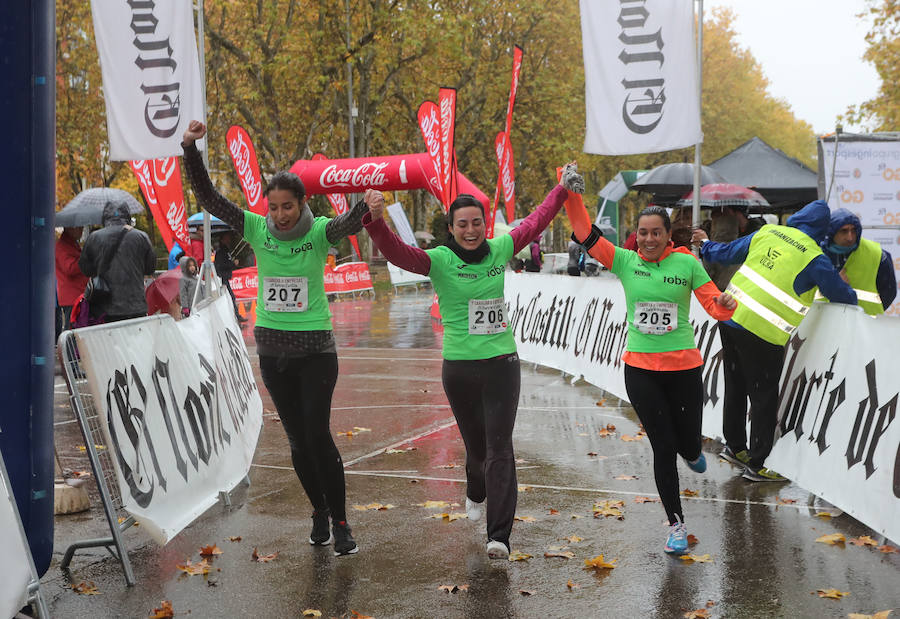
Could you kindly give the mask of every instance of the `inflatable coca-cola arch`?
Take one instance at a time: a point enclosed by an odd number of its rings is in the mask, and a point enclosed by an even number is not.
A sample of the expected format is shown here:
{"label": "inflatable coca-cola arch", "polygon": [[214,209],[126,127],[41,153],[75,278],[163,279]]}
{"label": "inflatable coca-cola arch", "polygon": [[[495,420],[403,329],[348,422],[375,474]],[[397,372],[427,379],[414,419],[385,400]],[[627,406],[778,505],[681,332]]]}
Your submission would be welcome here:
{"label": "inflatable coca-cola arch", "polygon": [[[370,188],[386,191],[426,189],[440,201],[440,194],[433,165],[427,153],[346,159],[297,160],[290,170],[301,178],[308,194],[349,193],[358,193]],[[489,209],[489,198],[462,174],[458,172],[458,183],[459,193],[469,193],[483,204],[486,213]]]}

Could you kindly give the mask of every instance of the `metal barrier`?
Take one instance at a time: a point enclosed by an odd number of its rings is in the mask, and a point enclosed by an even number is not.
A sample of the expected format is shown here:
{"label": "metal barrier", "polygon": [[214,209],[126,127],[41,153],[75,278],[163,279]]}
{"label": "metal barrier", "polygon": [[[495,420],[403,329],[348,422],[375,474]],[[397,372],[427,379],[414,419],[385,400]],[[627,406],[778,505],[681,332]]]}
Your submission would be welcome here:
{"label": "metal barrier", "polygon": [[[3,482],[2,488],[6,495],[3,499],[9,501],[17,526],[17,533],[21,541],[24,553],[27,557],[28,565],[30,572],[30,578],[25,591],[25,602],[33,607],[39,618],[50,618],[49,613],[39,587],[40,581],[18,510],[9,481],[8,473],[1,452],[0,455],[0,476]],[[9,586],[5,581],[2,586]],[[8,560],[12,557],[4,557]]]}
{"label": "metal barrier", "polygon": [[111,533],[110,537],[81,540],[71,544],[64,553],[60,568],[66,571],[77,549],[103,547],[121,563],[127,585],[134,586],[136,581],[123,538],[124,532],[136,523],[124,510],[114,465],[108,449],[103,446],[105,442],[100,417],[102,410],[97,407],[88,386],[88,379],[81,365],[74,331],[65,331],[60,335],[57,348],[63,373],[69,390],[71,406],[82,432],[86,449],[100,496],[103,508]]}

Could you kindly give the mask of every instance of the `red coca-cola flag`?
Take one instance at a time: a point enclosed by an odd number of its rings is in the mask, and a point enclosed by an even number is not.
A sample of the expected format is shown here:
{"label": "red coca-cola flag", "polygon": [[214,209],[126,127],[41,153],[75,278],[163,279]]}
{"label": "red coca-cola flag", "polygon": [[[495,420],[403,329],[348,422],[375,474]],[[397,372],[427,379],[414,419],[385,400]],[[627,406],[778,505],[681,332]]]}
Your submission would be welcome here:
{"label": "red coca-cola flag", "polygon": [[[505,130],[508,139],[511,134],[513,110],[517,92],[524,50],[517,44],[514,48],[511,83],[507,110]],[[503,185],[502,178],[502,169],[498,171],[498,178],[494,201],[492,204],[489,225],[492,238],[494,219],[499,203],[500,192]],[[514,220],[514,203],[512,209],[507,202],[507,213],[508,221]]]}
{"label": "red coca-cola flag", "polygon": [[226,135],[226,142],[249,209],[253,212],[265,216],[268,212],[267,198],[264,194],[257,158],[253,144],[247,132],[241,126],[235,125],[229,128]]}
{"label": "red coca-cola flag", "polygon": [[441,178],[445,210],[447,210],[458,193],[458,185],[456,177],[457,170],[454,146],[456,95],[456,89],[443,87],[439,91],[439,97],[438,104],[440,112],[440,152]]}
{"label": "red coca-cola flag", "polygon": [[133,160],[129,162],[130,166],[138,180],[142,192],[167,249],[171,249],[176,240],[185,252],[190,253],[190,242],[178,158],[170,157],[165,159],[149,160]]}
{"label": "red coca-cola flag", "polygon": [[432,101],[425,101],[420,106],[417,112],[418,123],[425,144],[426,150],[435,172],[433,179],[428,179],[434,189],[433,193],[438,193],[443,204],[443,190],[441,170],[440,150],[441,146],[440,137],[440,112],[437,104]]}
{"label": "red coca-cola flag", "polygon": [[[346,195],[342,193],[325,193],[326,197],[334,210],[339,215],[346,213],[348,210],[348,205]],[[356,235],[349,235],[348,239],[356,253],[357,258],[362,256],[360,251]],[[327,160],[325,154],[317,153],[312,156],[312,160],[316,161]]]}
{"label": "red coca-cola flag", "polygon": [[514,168],[513,153],[508,134],[504,132],[497,133],[495,141],[495,151],[498,163],[500,179],[500,183],[502,187],[502,194],[506,207],[507,221],[511,221],[514,219],[515,207],[515,191]]}

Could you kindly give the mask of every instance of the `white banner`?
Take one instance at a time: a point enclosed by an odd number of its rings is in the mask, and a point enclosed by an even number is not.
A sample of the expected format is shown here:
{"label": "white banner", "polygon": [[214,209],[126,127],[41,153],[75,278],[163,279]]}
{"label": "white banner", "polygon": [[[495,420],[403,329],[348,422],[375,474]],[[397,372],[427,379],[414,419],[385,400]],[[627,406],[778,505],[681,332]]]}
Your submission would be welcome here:
{"label": "white banner", "polygon": [[246,350],[228,295],[222,295],[214,302],[193,312],[190,318],[176,322],[168,314],[77,330],[78,348],[89,379],[89,387],[100,412],[107,447],[114,462],[124,506],[160,544],[164,544],[216,502],[220,491],[229,491],[247,475],[262,424],[262,404]]}
{"label": "white banner", "polygon": [[584,151],[593,154],[616,155],[657,152],[691,146],[702,141],[695,48],[693,31],[694,21],[692,0],[622,0],[618,2],[594,0],[580,0],[585,78],[586,127]]}
{"label": "white banner", "polygon": [[201,84],[201,75],[193,26],[192,3],[188,0],[157,0],[153,2],[111,2],[104,0],[92,0],[92,15],[102,74],[110,149],[110,158],[115,161],[154,159],[182,155],[180,141],[191,119],[205,121]]}
{"label": "white banner", "polygon": [[400,202],[396,202],[386,207],[398,235],[405,243],[414,247],[418,246],[414,233],[404,210]]}
{"label": "white banner", "polygon": [[[27,548],[14,499],[9,492],[8,480],[4,476],[0,481],[0,617],[14,617],[27,601],[27,588],[32,579],[30,550]],[[0,475],[4,475],[6,467],[0,467]]]}
{"label": "white banner", "polygon": [[[900,420],[894,425],[900,379],[900,367],[894,362],[894,347],[900,335],[900,320],[893,317],[868,317],[859,308],[816,302],[790,343],[781,382],[779,438],[766,464],[890,538],[900,541]],[[599,277],[585,278],[537,274],[507,273],[505,291],[508,315],[521,359],[577,375],[627,402],[621,358],[626,340],[625,295],[617,278],[605,271]],[[702,373],[704,390],[703,435],[721,438],[724,388],[719,327],[692,296],[691,319],[697,344],[706,362]]]}

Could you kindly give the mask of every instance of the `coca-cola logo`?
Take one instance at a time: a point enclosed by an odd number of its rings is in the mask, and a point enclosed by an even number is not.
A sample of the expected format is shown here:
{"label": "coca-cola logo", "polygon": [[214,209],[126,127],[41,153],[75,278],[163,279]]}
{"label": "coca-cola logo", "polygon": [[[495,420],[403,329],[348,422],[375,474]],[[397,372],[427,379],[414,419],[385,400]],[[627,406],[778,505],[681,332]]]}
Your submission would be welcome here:
{"label": "coca-cola logo", "polygon": [[166,187],[168,183],[178,166],[175,157],[167,157],[169,158],[153,160],[153,173],[154,181],[157,187]]}
{"label": "coca-cola logo", "polygon": [[497,158],[500,169],[501,182],[503,186],[504,200],[506,204],[510,204],[514,197],[514,186],[513,167],[511,159],[511,149],[505,134],[499,134],[495,145]]}
{"label": "coca-cola logo", "polygon": [[432,107],[420,120],[420,126],[428,153],[433,158],[438,155],[440,147],[440,143],[437,131],[440,124],[436,107]]}
{"label": "coca-cola logo", "polygon": [[144,195],[147,201],[151,205],[156,205],[158,202],[151,175],[150,166],[146,160],[133,160],[131,164],[134,172],[142,189]]}
{"label": "coca-cola logo", "polygon": [[353,272],[352,272],[345,274],[345,278],[346,282],[357,282],[359,278],[357,274]]}
{"label": "coca-cola logo", "polygon": [[387,180],[384,170],[388,167],[388,163],[379,163],[369,162],[354,168],[339,169],[336,164],[330,165],[324,169],[320,176],[319,181],[321,188],[327,188],[338,187],[359,188],[377,187],[386,184]]}
{"label": "coca-cola logo", "polygon": [[171,202],[166,213],[166,219],[170,228],[178,239],[183,243],[189,243],[189,234],[186,220],[184,203]]}
{"label": "coca-cola logo", "polygon": [[451,132],[453,125],[453,112],[454,96],[441,97],[440,103],[442,142],[442,159],[441,172],[443,184],[446,188],[450,185],[452,164],[451,161]]}
{"label": "coca-cola logo", "polygon": [[261,180],[255,172],[255,158],[251,151],[250,144],[245,140],[243,131],[238,131],[235,138],[228,143],[228,147],[248,203],[251,207],[256,205],[261,195]]}

